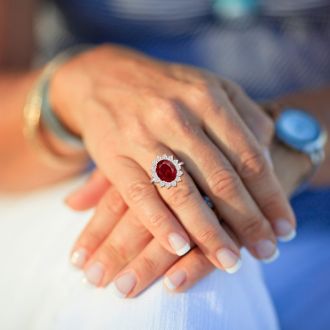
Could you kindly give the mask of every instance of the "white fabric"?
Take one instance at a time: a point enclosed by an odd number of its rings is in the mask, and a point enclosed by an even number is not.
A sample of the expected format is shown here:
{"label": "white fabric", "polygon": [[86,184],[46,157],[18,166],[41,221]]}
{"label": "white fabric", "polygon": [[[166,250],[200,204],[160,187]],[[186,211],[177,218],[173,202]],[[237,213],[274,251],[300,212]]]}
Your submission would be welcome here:
{"label": "white fabric", "polygon": [[46,190],[22,196],[0,198],[0,258],[1,262],[0,301],[0,329],[7,330],[76,330],[101,330],[105,329],[126,330],[136,329],[140,330],[209,329],[239,329],[268,330],[277,329],[277,321],[257,263],[244,252],[243,267],[237,274],[231,276],[216,270],[188,292],[183,294],[170,294],[163,287],[160,280],[136,299],[121,299],[116,297],[110,289],[96,289],[82,283],[82,273],[72,268],[68,261],[68,253],[77,235],[88,219],[88,214],[75,213],[68,210],[62,203],[63,197],[80,182],[72,182]]}

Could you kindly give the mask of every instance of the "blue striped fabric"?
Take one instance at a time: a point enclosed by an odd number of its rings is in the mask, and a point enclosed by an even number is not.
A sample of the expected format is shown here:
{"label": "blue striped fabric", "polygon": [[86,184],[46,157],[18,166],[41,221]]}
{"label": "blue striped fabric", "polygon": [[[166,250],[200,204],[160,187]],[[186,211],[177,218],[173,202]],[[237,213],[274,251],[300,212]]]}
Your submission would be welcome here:
{"label": "blue striped fabric", "polygon": [[[281,94],[295,90],[316,87],[330,82],[330,0],[259,0],[256,19],[242,19],[231,21],[225,20],[223,16],[214,10],[214,1],[206,0],[56,0],[65,17],[69,27],[78,41],[99,43],[104,42],[116,42],[142,50],[150,55],[171,61],[181,62],[204,67],[238,82],[246,89],[251,96],[260,99],[275,97]],[[219,6],[230,3],[251,0],[216,0]]]}
{"label": "blue striped fabric", "polygon": [[57,2],[66,14],[73,26],[87,34],[96,37],[100,34],[105,35],[113,34],[123,36],[126,34],[126,38],[146,36],[152,35],[173,37],[182,35],[195,33],[206,27],[214,21],[215,14],[214,7],[217,2],[220,6],[223,2],[223,7],[228,7],[228,4],[250,3],[257,3],[259,15],[264,16],[273,17],[310,15],[311,10],[320,19],[329,19],[328,9],[324,18],[324,8],[330,7],[330,1],[326,0],[293,0],[289,1],[283,0],[272,1],[266,0],[226,0],[147,0],[57,0]]}

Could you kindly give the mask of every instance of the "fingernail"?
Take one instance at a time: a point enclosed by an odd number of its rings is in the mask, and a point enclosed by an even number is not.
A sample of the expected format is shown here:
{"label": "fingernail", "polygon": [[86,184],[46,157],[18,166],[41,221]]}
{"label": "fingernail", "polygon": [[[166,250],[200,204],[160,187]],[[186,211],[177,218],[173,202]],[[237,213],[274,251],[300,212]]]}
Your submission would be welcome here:
{"label": "fingernail", "polygon": [[269,165],[273,170],[274,168],[274,167],[270,152],[268,148],[266,146],[263,150],[264,156]]}
{"label": "fingernail", "polygon": [[87,259],[87,253],[86,249],[82,248],[80,248],[78,249],[72,253],[70,260],[72,264],[73,265],[78,268],[82,268],[84,265]]}
{"label": "fingernail", "polygon": [[222,266],[226,272],[232,274],[238,271],[241,266],[241,260],[239,256],[238,256],[230,250],[225,248],[221,248],[216,254],[216,256],[219,262]]}
{"label": "fingernail", "polygon": [[187,253],[190,249],[190,245],[183,237],[176,233],[171,233],[168,238],[169,240],[169,242],[173,250],[175,250],[176,254],[179,256],[181,256]]}
{"label": "fingernail", "polygon": [[284,219],[280,219],[275,222],[275,231],[277,236],[279,240],[283,242],[287,242],[292,240],[294,239],[296,235],[296,231],[292,225],[288,220]]}
{"label": "fingernail", "polygon": [[186,273],[183,271],[179,270],[169,275],[164,278],[164,283],[166,287],[170,290],[174,290],[180,286],[186,279]]}
{"label": "fingernail", "polygon": [[115,280],[112,286],[114,292],[117,296],[121,298],[125,298],[133,289],[136,285],[137,280],[135,274],[132,272],[126,272]]}
{"label": "fingernail", "polygon": [[96,286],[99,286],[101,282],[104,275],[104,266],[100,262],[96,262],[92,264],[85,272],[86,279],[92,284]]}
{"label": "fingernail", "polygon": [[255,244],[255,249],[258,256],[262,261],[266,263],[270,263],[277,259],[279,256],[279,251],[275,244],[272,241],[268,240],[262,240]]}

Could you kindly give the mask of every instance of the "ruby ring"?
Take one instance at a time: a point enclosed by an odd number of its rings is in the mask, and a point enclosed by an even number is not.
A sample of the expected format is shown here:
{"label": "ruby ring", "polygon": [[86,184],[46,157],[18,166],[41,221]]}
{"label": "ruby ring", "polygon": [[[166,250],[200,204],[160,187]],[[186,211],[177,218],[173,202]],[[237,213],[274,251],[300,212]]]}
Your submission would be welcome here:
{"label": "ruby ring", "polygon": [[152,176],[151,183],[159,183],[161,187],[165,187],[169,188],[171,187],[175,187],[180,180],[181,182],[181,177],[183,174],[181,167],[183,163],[176,159],[171,155],[170,156],[163,154],[165,155],[159,156],[152,162]]}

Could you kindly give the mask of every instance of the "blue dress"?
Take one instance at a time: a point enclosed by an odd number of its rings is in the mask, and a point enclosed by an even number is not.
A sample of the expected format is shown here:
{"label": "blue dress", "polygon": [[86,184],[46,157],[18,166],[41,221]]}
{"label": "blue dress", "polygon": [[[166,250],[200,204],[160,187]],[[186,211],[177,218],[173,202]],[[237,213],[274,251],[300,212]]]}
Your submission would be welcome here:
{"label": "blue dress", "polygon": [[[127,45],[141,50],[150,55],[166,60],[191,64],[209,69],[237,82],[245,88],[250,96],[258,100],[274,98],[285,93],[303,89],[316,88],[330,83],[330,1],[314,0],[240,1],[178,0],[56,0],[65,17],[69,28],[78,42],[112,42]],[[330,329],[330,189],[325,188],[320,190],[310,190],[296,197],[292,202],[298,217],[298,236],[294,242],[281,246],[281,259],[272,265],[265,267],[265,275],[279,314],[280,322],[283,329]]]}

